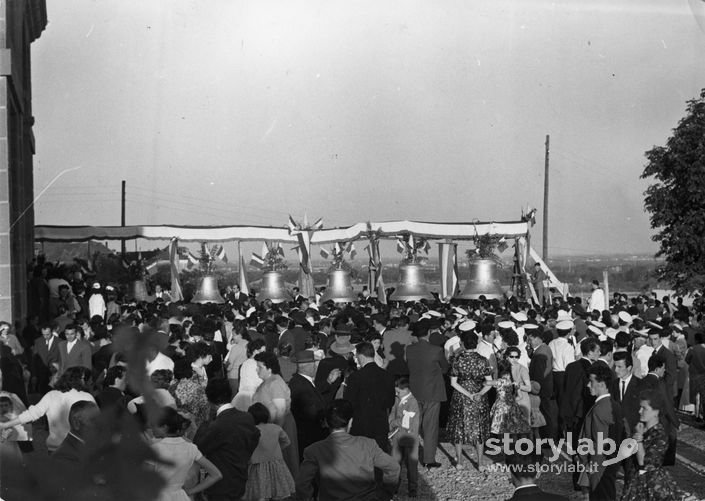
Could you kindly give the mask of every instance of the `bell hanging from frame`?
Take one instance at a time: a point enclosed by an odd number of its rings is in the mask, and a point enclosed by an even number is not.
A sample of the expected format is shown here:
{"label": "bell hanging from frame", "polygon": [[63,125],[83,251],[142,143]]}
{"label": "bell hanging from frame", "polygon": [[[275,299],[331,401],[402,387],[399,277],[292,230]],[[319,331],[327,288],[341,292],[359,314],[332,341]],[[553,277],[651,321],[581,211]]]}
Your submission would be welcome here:
{"label": "bell hanging from frame", "polygon": [[357,301],[357,297],[353,290],[350,273],[348,271],[341,269],[337,269],[330,272],[328,278],[328,284],[321,298],[322,303],[331,300],[337,303],[345,303]]}
{"label": "bell hanging from frame", "polygon": [[204,304],[206,303],[223,304],[225,301],[219,292],[217,280],[214,276],[204,276],[200,284],[198,292],[194,296],[191,302]]}
{"label": "bell hanging from frame", "polygon": [[136,302],[150,301],[152,299],[148,293],[146,284],[144,280],[134,280],[131,285],[131,295],[132,299]]}
{"label": "bell hanging from frame", "polygon": [[466,285],[462,292],[455,298],[475,300],[483,296],[488,299],[499,299],[503,297],[504,291],[497,276],[497,264],[495,260],[491,259],[474,259],[469,262],[469,277]]}
{"label": "bell hanging from frame", "polygon": [[398,284],[396,290],[389,296],[389,300],[396,301],[419,301],[423,299],[427,299],[432,300],[433,298],[427,287],[422,266],[417,263],[409,263],[407,264],[401,264],[399,268],[400,275]]}
{"label": "bell hanging from frame", "polygon": [[294,299],[290,292],[286,288],[283,276],[279,271],[268,271],[263,274],[261,289],[257,295],[257,301],[261,302],[267,299],[271,300],[274,304],[290,301]]}

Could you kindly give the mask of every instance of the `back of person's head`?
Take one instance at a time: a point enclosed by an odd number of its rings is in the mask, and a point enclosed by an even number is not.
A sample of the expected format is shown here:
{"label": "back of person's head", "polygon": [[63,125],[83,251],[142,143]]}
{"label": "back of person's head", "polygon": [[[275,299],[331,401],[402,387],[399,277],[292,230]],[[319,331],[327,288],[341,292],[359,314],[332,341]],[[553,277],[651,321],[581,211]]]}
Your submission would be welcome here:
{"label": "back of person's head", "polygon": [[68,416],[68,420],[72,431],[80,433],[84,432],[93,425],[100,412],[99,408],[94,402],[81,400],[71,405]]}
{"label": "back of person's head", "polygon": [[264,404],[257,402],[250,406],[247,411],[247,412],[254,417],[255,425],[267,423],[270,421],[270,413],[268,409]]}
{"label": "back of person's head", "polygon": [[580,347],[582,355],[585,356],[594,351],[597,346],[598,348],[599,342],[596,338],[588,338],[580,343]]}
{"label": "back of person's head", "polygon": [[613,342],[609,339],[605,339],[607,340],[600,341],[600,357],[604,357],[612,353],[613,349]]}
{"label": "back of person's head", "polygon": [[116,365],[107,369],[105,377],[103,381],[104,387],[109,387],[116,383],[116,379],[122,379],[127,371],[127,370],[124,366]]}
{"label": "back of person's head", "polygon": [[161,414],[156,424],[161,427],[164,426],[168,435],[173,436],[181,436],[190,424],[190,420],[180,414],[172,407],[166,406],[160,410]]}
{"label": "back of person's head", "polygon": [[472,350],[477,348],[478,342],[478,336],[472,331],[464,331],[466,332],[461,332],[460,337],[461,341],[463,345],[466,350]]}
{"label": "back of person's head", "polygon": [[276,374],[281,375],[281,369],[279,361],[277,357],[274,353],[265,351],[258,354],[254,356],[255,361],[262,363],[266,368],[272,371],[272,374]]}
{"label": "back of person's head", "polygon": [[209,402],[214,405],[223,405],[231,402],[232,398],[232,390],[230,384],[227,379],[221,378],[212,378],[214,379],[209,379],[205,390],[206,396]]}
{"label": "back of person's head", "polygon": [[164,389],[168,389],[170,384],[173,379],[174,375],[172,371],[167,369],[160,369],[156,370],[151,374],[150,379],[155,388]]}
{"label": "back of person's head", "polygon": [[627,348],[629,344],[630,340],[630,335],[627,333],[623,331],[619,331],[616,335],[615,339],[615,343],[617,347],[622,348]]}
{"label": "back of person's head", "polygon": [[331,430],[348,428],[347,427],[353,416],[353,406],[348,400],[342,399],[335,399],[326,410],[325,417],[326,422]]}
{"label": "back of person's head", "polygon": [[266,345],[264,340],[259,338],[248,342],[247,344],[247,348],[246,349],[248,358],[251,357],[254,352],[262,348]]}
{"label": "back of person's head", "polygon": [[76,366],[67,368],[59,378],[55,385],[55,389],[62,392],[67,392],[71,390],[84,391],[88,391],[88,385],[90,381],[91,373],[90,369],[84,367]]}
{"label": "back of person's head", "polygon": [[500,378],[505,375],[510,375],[511,377],[512,366],[510,361],[506,360],[499,360],[497,365],[498,371],[498,377],[501,377]]}
{"label": "back of person's head", "polygon": [[192,363],[200,358],[204,358],[212,354],[212,350],[211,346],[206,343],[201,341],[202,342],[197,342],[190,345],[189,346],[186,351],[186,358]]}
{"label": "back of person's head", "polygon": [[652,372],[661,367],[665,367],[666,363],[666,359],[660,354],[654,354],[649,358],[647,363],[649,372]]}
{"label": "back of person's head", "polygon": [[363,342],[356,345],[356,353],[363,356],[367,358],[374,359],[375,355],[375,351],[373,345],[369,342]]}

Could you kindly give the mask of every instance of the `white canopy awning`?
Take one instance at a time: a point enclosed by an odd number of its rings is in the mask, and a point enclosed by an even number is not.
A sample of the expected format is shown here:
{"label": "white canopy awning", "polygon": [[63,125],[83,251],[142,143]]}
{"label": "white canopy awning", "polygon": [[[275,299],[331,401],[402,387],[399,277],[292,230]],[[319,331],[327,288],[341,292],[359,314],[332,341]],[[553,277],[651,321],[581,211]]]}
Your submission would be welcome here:
{"label": "white canopy awning", "polygon": [[[248,226],[100,226],[60,226],[38,225],[35,229],[35,241],[46,241],[130,240],[134,239],[169,240],[173,238],[186,242],[191,241],[261,241],[266,240],[296,243],[297,239],[295,235],[290,235],[287,227]],[[471,240],[476,236],[488,234],[512,238],[528,235],[529,223],[523,221],[511,222],[444,223],[404,221],[384,222],[358,223],[349,227],[339,228],[321,229],[314,232],[311,239],[312,244],[322,244],[366,238],[370,230],[382,238],[390,238],[407,233],[420,237],[431,239]]]}

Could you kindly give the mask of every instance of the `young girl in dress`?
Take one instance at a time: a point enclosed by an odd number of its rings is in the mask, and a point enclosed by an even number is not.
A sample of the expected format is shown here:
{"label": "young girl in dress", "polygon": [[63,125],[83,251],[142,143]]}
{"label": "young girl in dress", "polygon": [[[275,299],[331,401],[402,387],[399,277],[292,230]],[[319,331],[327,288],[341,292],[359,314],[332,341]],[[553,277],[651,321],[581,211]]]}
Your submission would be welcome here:
{"label": "young girl in dress", "polygon": [[490,432],[494,434],[527,434],[531,431],[528,423],[524,417],[521,409],[516,401],[517,389],[519,383],[514,382],[512,378],[512,366],[510,362],[506,360],[501,360],[498,364],[498,379],[485,383],[497,389],[497,397],[491,411],[491,421]]}
{"label": "young girl in dress", "polygon": [[255,403],[247,410],[253,417],[256,425],[260,432],[260,439],[257,447],[250,458],[247,484],[244,500],[249,501],[260,501],[285,499],[293,495],[295,491],[295,484],[292,476],[283,458],[282,449],[290,445],[289,437],[280,426],[270,422],[270,413],[266,406],[261,403]]}
{"label": "young girl in dress", "polygon": [[[166,486],[161,491],[158,501],[190,501],[193,495],[206,489],[219,481],[222,477],[220,470],[210,461],[206,459],[194,444],[184,439],[182,435],[189,425],[189,420],[183,417],[170,407],[165,407],[157,427],[152,429],[155,439],[151,445],[153,449],[164,462],[154,465],[155,470],[160,473],[166,482]],[[184,489],[184,485],[189,478],[191,469],[194,463],[200,465],[208,474],[205,479],[188,489]]]}
{"label": "young girl in dress", "polygon": [[540,410],[540,399],[539,394],[542,386],[536,381],[531,381],[531,391],[529,396],[531,407],[530,420],[534,440],[540,438],[539,428],[546,425],[546,421],[545,418]]}

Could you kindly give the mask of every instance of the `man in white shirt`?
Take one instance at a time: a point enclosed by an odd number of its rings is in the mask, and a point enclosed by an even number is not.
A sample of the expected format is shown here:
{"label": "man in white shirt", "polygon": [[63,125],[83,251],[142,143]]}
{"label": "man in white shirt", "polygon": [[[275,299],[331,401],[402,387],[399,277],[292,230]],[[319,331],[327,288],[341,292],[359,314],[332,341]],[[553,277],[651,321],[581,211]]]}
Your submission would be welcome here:
{"label": "man in white shirt", "polygon": [[588,302],[588,312],[597,311],[601,313],[606,309],[604,290],[599,286],[599,282],[596,280],[592,280],[592,293],[590,298]]}
{"label": "man in white shirt", "polygon": [[481,336],[478,341],[476,352],[486,358],[489,362],[493,372],[493,378],[497,378],[497,362],[496,353],[494,345],[494,341],[498,333],[497,332],[492,324],[485,323],[480,326],[480,330]]}

